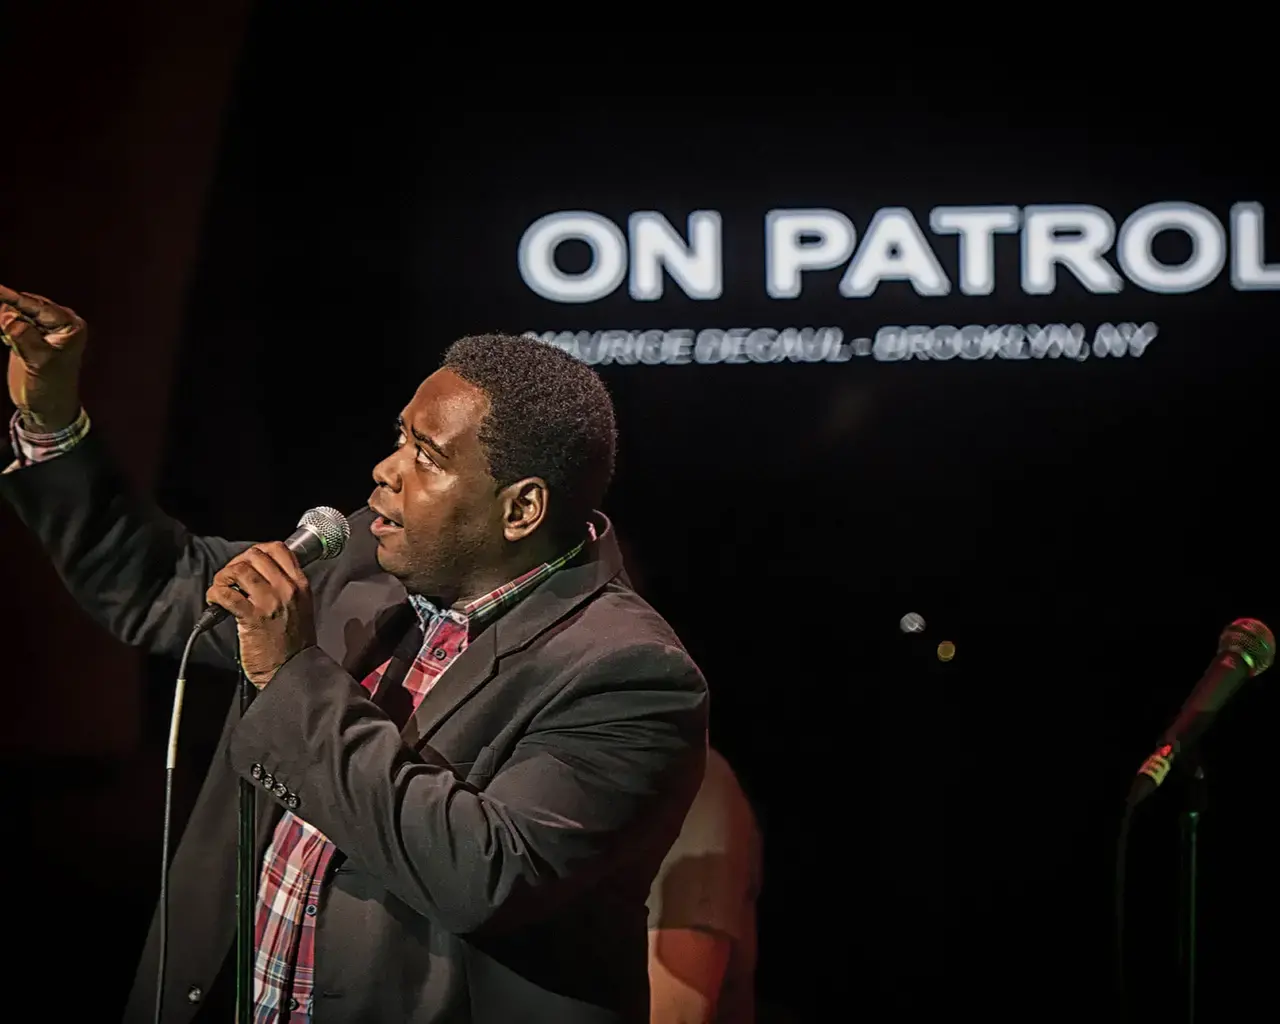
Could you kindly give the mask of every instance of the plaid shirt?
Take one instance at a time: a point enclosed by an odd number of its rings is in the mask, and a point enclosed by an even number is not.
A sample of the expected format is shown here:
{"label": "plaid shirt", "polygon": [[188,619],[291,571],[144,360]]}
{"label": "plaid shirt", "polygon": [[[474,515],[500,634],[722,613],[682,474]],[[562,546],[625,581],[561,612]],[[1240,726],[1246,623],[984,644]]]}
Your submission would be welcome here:
{"label": "plaid shirt", "polygon": [[88,432],[91,422],[83,408],[74,422],[63,430],[48,434],[33,433],[22,428],[19,413],[13,415],[10,422],[10,439],[14,460],[3,471],[9,473],[21,467],[48,460],[71,450]]}
{"label": "plaid shirt", "polygon": [[[276,828],[260,874],[255,931],[254,1024],[279,1024],[310,1019],[314,991],[315,935],[327,873],[336,849],[322,833],[288,810]],[[443,611],[416,594],[409,598],[422,626],[423,643],[402,683],[416,709],[438,679],[479,631],[581,552],[585,540],[561,558],[542,565],[462,607]],[[89,431],[89,417],[82,411],[74,424],[59,433],[40,435],[23,430],[16,413],[9,427],[15,460],[4,472],[55,457],[71,450]],[[361,682],[373,695],[390,659]]]}
{"label": "plaid shirt", "polygon": [[[315,924],[321,908],[323,887],[335,847],[316,829],[287,810],[277,827],[260,876],[255,937],[254,996],[254,1024],[269,1024],[309,1019],[314,995]],[[409,598],[422,626],[423,642],[401,685],[410,695],[414,711],[443,673],[481,629],[578,554],[585,541],[561,558],[536,568],[459,609],[442,611],[417,594]],[[361,682],[372,695],[390,663],[390,659]]]}

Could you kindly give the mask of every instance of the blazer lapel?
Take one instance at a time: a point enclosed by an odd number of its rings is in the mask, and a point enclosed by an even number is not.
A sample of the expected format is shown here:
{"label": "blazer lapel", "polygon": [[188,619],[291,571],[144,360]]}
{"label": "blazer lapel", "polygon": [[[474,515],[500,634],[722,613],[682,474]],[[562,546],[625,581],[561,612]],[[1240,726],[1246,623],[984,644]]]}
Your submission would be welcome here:
{"label": "blazer lapel", "polygon": [[493,676],[496,664],[495,630],[491,628],[482,631],[443,673],[420,704],[402,731],[404,742],[411,748],[417,748],[435,732],[450,714]]}
{"label": "blazer lapel", "polygon": [[500,659],[527,645],[589,600],[622,571],[622,560],[611,525],[606,517],[596,512],[594,519],[596,539],[586,545],[578,558],[543,582],[509,611],[481,631],[443,674],[420,704],[402,734],[407,745],[414,749],[429,740],[452,713],[494,676]]}

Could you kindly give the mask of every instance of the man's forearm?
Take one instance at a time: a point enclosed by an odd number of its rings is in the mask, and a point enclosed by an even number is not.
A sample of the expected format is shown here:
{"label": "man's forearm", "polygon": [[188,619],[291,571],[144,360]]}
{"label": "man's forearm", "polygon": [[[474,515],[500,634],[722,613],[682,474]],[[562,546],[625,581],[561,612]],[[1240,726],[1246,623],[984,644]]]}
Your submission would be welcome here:
{"label": "man's forearm", "polygon": [[[637,648],[603,657],[564,690],[555,707],[542,712],[543,727],[524,736],[482,791],[459,780],[451,770],[405,747],[398,727],[378,709],[344,668],[318,647],[308,647],[286,662],[253,702],[231,736],[227,754],[234,772],[260,783],[269,774],[275,796],[330,839],[350,859],[411,908],[456,934],[505,929],[535,920],[578,898],[624,835],[640,830],[660,833],[684,817],[703,769],[706,685],[682,663],[656,669],[654,652]],[[628,672],[632,664],[649,667],[651,677]]]}
{"label": "man's forearm", "polygon": [[[186,637],[205,605],[204,594],[216,569],[248,545],[194,536],[144,500],[135,498],[124,478],[89,430],[87,415],[82,415],[72,426],[57,434],[35,435],[11,421],[10,435],[15,451],[14,470],[0,474],[0,498],[6,500],[44,548],[71,593],[91,616],[124,642],[160,653],[180,653]],[[198,660],[225,663],[235,655],[235,631],[217,630],[196,649]]]}

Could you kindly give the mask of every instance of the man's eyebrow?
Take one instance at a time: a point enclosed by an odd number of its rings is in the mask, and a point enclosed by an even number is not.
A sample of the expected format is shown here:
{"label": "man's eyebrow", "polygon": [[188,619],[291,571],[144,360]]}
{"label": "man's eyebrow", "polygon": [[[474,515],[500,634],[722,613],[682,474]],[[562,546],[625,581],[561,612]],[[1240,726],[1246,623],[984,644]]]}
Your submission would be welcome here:
{"label": "man's eyebrow", "polygon": [[429,436],[410,426],[406,428],[406,424],[402,416],[398,416],[396,422],[397,429],[403,433],[408,432],[418,441],[426,445],[445,459],[450,457],[444,446],[437,442]]}

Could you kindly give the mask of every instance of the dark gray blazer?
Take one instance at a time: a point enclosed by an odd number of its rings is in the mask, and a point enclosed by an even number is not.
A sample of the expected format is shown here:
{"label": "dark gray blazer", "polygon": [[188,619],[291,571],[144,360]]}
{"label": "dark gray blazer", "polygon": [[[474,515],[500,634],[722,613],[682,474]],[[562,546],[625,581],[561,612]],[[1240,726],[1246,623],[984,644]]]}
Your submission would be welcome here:
{"label": "dark gray blazer", "polygon": [[[357,682],[400,648],[415,624],[400,583],[377,568],[366,509],[352,517],[352,537],[341,557],[310,567],[319,643],[291,659],[240,718],[235,701],[172,866],[165,1022],[194,1021],[233,944],[237,778],[271,775],[272,789],[259,787],[257,845],[260,859],[286,804],[328,836],[340,851],[317,918],[315,1021],[594,1024],[647,1021],[646,900],[650,884],[693,799],[704,765],[707,694],[702,676],[666,622],[629,587],[608,521],[600,517],[596,542],[473,640],[400,730]],[[213,574],[247,544],[199,536],[131,497],[98,439],[91,435],[70,454],[0,477],[0,492],[44,546],[70,590],[99,623],[128,643],[177,657],[200,611]],[[127,1021],[151,1020],[158,936],[154,920],[126,1013]],[[235,672],[235,623],[228,621],[197,642],[192,658]]]}

